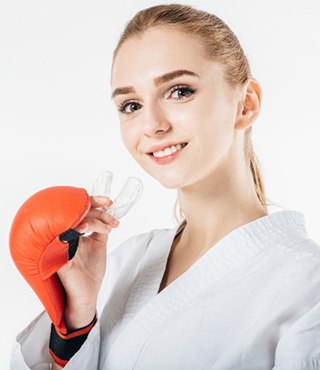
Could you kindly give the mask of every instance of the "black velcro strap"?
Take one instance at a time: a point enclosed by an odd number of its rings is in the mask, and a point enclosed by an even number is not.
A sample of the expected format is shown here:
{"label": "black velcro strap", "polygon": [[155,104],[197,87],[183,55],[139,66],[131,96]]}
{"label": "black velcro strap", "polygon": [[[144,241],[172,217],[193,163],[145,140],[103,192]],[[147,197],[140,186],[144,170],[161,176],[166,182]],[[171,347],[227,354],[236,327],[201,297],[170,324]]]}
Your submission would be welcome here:
{"label": "black velcro strap", "polygon": [[53,324],[51,324],[51,332],[50,337],[49,348],[51,349],[55,356],[62,360],[69,361],[74,354],[78,351],[87,338],[89,332],[82,335],[67,339],[62,338],[57,332]]}
{"label": "black velcro strap", "polygon": [[68,259],[71,260],[74,256],[77,250],[77,249],[79,242],[79,237],[84,234],[82,232],[82,234],[73,229],[70,229],[60,234],[59,239],[63,242],[68,242],[69,246],[68,253]]}

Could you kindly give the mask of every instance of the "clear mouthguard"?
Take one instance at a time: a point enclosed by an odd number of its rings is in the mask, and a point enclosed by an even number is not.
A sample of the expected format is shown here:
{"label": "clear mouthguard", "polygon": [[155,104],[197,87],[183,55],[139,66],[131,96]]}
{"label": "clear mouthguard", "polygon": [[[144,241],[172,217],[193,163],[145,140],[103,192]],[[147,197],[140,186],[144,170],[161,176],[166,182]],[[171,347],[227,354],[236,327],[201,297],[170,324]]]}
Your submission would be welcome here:
{"label": "clear mouthguard", "polygon": [[[110,207],[104,206],[103,209],[104,210],[113,216],[119,219],[126,215],[129,211],[134,205],[143,193],[143,185],[141,179],[134,177],[129,177],[121,189],[117,197],[113,201],[113,203]],[[110,171],[106,171],[99,176],[95,183],[92,191],[92,195],[99,195],[106,196],[110,198],[110,194],[113,175]]]}

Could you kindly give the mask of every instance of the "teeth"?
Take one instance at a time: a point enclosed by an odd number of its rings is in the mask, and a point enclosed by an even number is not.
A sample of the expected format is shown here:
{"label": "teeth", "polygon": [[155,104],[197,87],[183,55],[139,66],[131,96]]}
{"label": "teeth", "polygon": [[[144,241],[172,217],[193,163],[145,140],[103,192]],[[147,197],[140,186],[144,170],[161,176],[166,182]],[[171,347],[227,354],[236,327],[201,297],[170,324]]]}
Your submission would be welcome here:
{"label": "teeth", "polygon": [[166,148],[163,150],[155,152],[152,154],[156,157],[162,157],[167,156],[173,153],[182,148],[182,147],[186,145],[187,144],[178,144],[170,147]]}

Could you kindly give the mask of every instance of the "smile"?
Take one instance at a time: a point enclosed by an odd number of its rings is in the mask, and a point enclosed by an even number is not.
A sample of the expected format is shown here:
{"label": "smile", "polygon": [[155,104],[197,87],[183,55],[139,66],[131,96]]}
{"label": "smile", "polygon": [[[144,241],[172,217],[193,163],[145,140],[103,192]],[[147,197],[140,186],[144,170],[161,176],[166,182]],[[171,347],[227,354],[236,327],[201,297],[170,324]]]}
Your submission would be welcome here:
{"label": "smile", "polygon": [[168,147],[163,150],[158,151],[151,153],[156,157],[164,157],[170,155],[179,150],[184,146],[188,144],[184,143],[182,144],[173,145],[170,147]]}
{"label": "smile", "polygon": [[177,144],[159,151],[147,154],[151,157],[152,160],[159,164],[166,164],[171,162],[179,156],[184,150],[187,145],[187,143],[183,143],[185,144]]}

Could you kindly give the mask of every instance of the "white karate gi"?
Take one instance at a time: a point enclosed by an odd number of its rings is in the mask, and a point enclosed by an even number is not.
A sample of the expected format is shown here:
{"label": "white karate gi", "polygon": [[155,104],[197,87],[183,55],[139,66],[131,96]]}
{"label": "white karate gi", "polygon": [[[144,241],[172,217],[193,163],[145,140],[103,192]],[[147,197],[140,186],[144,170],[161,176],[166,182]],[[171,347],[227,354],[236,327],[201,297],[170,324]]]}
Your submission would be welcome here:
{"label": "white karate gi", "polygon": [[[184,222],[171,229],[155,229],[149,232],[130,237],[109,254],[107,261],[106,289],[103,293],[106,303],[97,323],[81,348],[71,359],[64,370],[207,370],[320,370],[320,245],[308,238],[303,214],[293,210],[281,210],[255,220],[235,229],[219,241],[178,278],[157,295],[165,269],[167,260],[174,237],[183,228]],[[50,368],[51,357],[48,353],[50,320],[44,311],[17,338],[12,355],[11,368],[15,370],[35,369],[41,370]]]}

